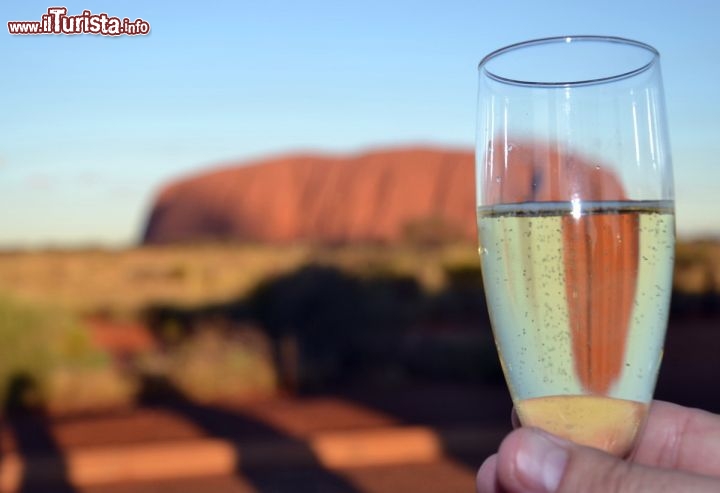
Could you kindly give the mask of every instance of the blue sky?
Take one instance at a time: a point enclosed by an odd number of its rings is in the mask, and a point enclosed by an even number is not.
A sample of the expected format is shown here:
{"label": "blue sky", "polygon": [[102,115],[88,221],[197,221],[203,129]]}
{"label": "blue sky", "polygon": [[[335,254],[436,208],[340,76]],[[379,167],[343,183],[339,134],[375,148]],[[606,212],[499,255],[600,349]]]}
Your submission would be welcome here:
{"label": "blue sky", "polygon": [[661,53],[675,168],[679,233],[685,236],[720,235],[718,185],[720,181],[720,92],[717,85],[720,78],[720,3],[709,0],[580,2],[574,1],[362,1],[170,2],[145,0],[64,2],[71,15],[86,9],[150,22],[150,36],[125,37],[77,36],[10,36],[5,29],[7,20],[38,20],[53,3],[30,1],[2,3],[0,16],[0,247],[51,245],[129,245],[137,240],[155,192],[168,180],[226,162],[304,150],[351,152],[376,147],[420,143],[471,148],[474,142],[478,61],[484,54],[503,45],[531,38],[569,34],[606,34],[634,38],[655,45]]}

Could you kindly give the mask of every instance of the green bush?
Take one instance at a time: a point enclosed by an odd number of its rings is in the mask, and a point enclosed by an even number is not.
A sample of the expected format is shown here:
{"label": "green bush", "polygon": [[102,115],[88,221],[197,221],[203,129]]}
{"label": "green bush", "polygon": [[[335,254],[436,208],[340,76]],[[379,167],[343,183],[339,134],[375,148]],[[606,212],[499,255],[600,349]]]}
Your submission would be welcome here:
{"label": "green bush", "polygon": [[108,355],[92,346],[88,333],[73,317],[59,309],[35,306],[0,297],[0,400],[5,411],[15,408],[26,408],[41,409],[56,413],[86,411],[119,406],[127,404],[134,398],[135,386],[115,370]]}

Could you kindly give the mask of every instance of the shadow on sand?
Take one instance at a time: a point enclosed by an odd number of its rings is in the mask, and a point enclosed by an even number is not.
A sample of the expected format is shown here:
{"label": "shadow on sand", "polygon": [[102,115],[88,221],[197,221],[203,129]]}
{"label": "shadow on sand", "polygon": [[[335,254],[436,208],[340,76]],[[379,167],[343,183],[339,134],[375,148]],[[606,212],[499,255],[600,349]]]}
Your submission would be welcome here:
{"label": "shadow on sand", "polygon": [[34,390],[35,383],[27,374],[17,374],[10,379],[7,400],[5,404],[6,424],[15,441],[17,453],[26,460],[21,476],[17,493],[72,493],[76,491],[72,486],[68,477],[67,465],[62,451],[52,435],[47,418],[41,414],[28,408],[24,404],[24,398]]}
{"label": "shadow on sand", "polygon": [[[140,397],[140,406],[170,411],[193,423],[201,429],[210,437],[221,438],[231,443],[239,460],[234,472],[237,477],[251,484],[258,493],[290,492],[307,493],[361,493],[358,489],[345,479],[322,466],[316,458],[311,448],[303,441],[293,437],[266,423],[237,411],[195,403],[186,398],[165,379],[147,378],[143,381],[143,390]],[[289,467],[255,464],[246,465],[243,459],[248,456],[244,444],[273,443],[277,453],[290,450],[292,454],[292,463]],[[282,458],[274,457],[271,462],[282,462]]]}

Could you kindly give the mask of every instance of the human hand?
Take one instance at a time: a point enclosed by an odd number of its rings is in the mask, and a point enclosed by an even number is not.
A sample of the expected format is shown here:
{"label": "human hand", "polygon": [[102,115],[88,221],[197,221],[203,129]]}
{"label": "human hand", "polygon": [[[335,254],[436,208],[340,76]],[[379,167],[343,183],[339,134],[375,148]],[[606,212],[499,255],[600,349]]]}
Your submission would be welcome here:
{"label": "human hand", "polygon": [[668,492],[701,493],[720,492],[720,416],[656,400],[651,407],[646,426],[640,437],[631,461],[625,461],[598,450],[578,445],[533,428],[518,428],[504,439],[498,452],[484,462],[477,475],[477,493],[604,493],[612,491],[618,493],[649,493]]}

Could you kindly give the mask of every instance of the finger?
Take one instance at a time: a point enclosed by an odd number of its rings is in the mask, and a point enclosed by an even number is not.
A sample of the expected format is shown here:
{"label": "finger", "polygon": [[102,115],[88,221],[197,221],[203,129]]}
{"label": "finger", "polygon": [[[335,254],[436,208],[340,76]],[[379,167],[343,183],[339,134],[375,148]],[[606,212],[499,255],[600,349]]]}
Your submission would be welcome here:
{"label": "finger", "polygon": [[497,454],[494,454],[486,459],[479,470],[476,478],[477,492],[480,493],[501,493],[498,489],[496,477],[497,465]]}
{"label": "finger", "polygon": [[669,492],[717,493],[720,489],[720,481],[704,476],[652,468],[627,462],[595,449],[577,445],[532,428],[520,428],[509,435],[501,445],[496,464],[496,476],[499,489],[511,493],[605,493],[611,491],[617,493],[646,493]]}
{"label": "finger", "polygon": [[638,442],[633,458],[634,462],[670,469],[677,469],[702,474],[720,476],[720,416],[703,411],[684,407],[656,400],[651,407],[647,422]]}

